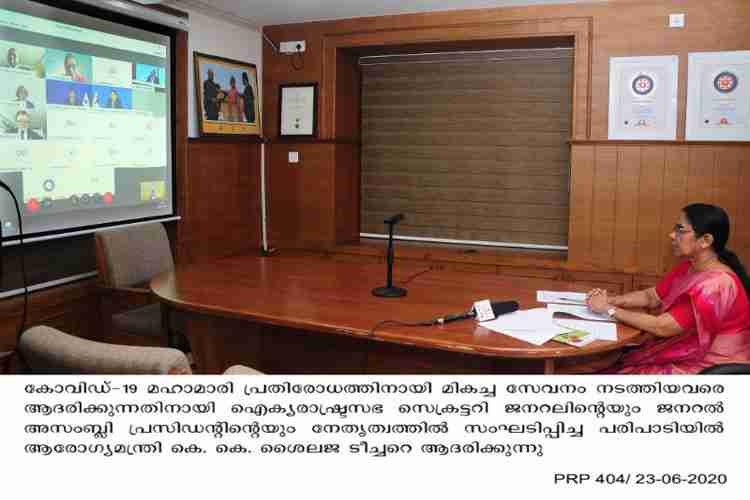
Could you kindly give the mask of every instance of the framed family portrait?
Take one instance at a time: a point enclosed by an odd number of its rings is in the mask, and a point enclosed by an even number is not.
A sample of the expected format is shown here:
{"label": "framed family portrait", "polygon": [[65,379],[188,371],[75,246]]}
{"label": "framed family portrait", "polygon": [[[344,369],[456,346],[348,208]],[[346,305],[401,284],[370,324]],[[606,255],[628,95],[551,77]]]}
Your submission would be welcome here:
{"label": "framed family portrait", "polygon": [[315,137],[316,131],[317,83],[300,83],[298,84],[284,84],[280,85],[279,136],[287,136]]}
{"label": "framed family portrait", "polygon": [[261,135],[261,121],[257,71],[254,64],[203,54],[195,52],[194,57],[195,83],[199,125],[201,135]]}

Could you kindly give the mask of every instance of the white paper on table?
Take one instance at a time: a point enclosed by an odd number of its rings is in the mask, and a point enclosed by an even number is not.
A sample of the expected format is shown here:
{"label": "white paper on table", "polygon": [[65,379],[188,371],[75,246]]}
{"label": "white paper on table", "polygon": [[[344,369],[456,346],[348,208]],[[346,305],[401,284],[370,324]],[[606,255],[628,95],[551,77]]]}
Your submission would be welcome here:
{"label": "white paper on table", "polygon": [[548,304],[546,309],[556,312],[565,313],[584,319],[596,321],[613,321],[606,313],[603,314],[595,313],[589,310],[587,306],[570,305],[560,304]]}
{"label": "white paper on table", "polygon": [[575,292],[560,292],[539,290],[537,293],[537,301],[543,303],[563,303],[581,305],[585,305],[586,295],[585,293]]}
{"label": "white paper on table", "polygon": [[524,310],[502,315],[493,320],[480,323],[480,325],[493,331],[504,334],[523,341],[539,346],[545,343],[554,337],[569,330],[556,324],[553,320],[553,313],[549,310],[545,308],[536,308],[534,309]]}
{"label": "white paper on table", "polygon": [[593,321],[556,318],[554,323],[571,330],[579,330],[589,333],[598,340],[617,341],[617,325],[611,322]]}

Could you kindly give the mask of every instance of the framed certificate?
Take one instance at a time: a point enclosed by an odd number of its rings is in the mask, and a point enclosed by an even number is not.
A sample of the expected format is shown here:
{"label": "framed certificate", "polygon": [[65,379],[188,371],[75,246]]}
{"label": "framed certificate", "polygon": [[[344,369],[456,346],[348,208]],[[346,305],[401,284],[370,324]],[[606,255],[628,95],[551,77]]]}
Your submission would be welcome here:
{"label": "framed certificate", "polygon": [[732,52],[689,53],[686,135],[686,140],[737,141],[750,141],[750,51],[734,51]]}
{"label": "framed certificate", "polygon": [[317,83],[305,83],[301,84],[280,84],[279,136],[299,136],[314,137],[316,132]]}
{"label": "framed certificate", "polygon": [[622,57],[610,58],[610,89],[608,138],[612,140],[675,140],[677,124],[677,81],[679,60],[678,56],[650,56],[648,57]]}

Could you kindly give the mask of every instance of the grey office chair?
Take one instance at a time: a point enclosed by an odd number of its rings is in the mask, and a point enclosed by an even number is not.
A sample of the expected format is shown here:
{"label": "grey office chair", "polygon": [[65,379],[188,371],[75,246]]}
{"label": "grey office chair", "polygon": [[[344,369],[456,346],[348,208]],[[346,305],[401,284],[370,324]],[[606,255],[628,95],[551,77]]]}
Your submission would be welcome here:
{"label": "grey office chair", "polygon": [[[186,339],[178,333],[179,329],[178,320],[175,314],[166,312],[158,303],[153,303],[153,297],[148,287],[149,281],[157,275],[174,269],[174,263],[167,234],[162,224],[153,223],[97,232],[95,236],[97,265],[100,277],[105,319],[109,322],[115,341],[126,342],[116,334],[130,335],[137,345],[168,346],[177,347],[184,351],[189,352]],[[123,305],[136,303],[137,307],[122,311]]]}
{"label": "grey office chair", "polygon": [[233,365],[227,369],[224,373],[224,375],[262,375],[263,373],[252,368],[244,365]]}
{"label": "grey office chair", "polygon": [[120,345],[103,343],[77,337],[46,326],[38,326],[26,330],[20,337],[17,348],[21,363],[31,374],[104,374],[108,375],[123,374],[191,374],[191,369],[187,358],[183,352],[173,348]]}
{"label": "grey office chair", "polygon": [[[21,335],[17,349],[22,366],[31,374],[67,374],[132,375],[144,374],[161,375],[192,375],[191,367],[185,354],[177,349],[164,347],[152,347],[109,344],[76,337],[47,326],[37,326],[27,330]],[[226,370],[225,375],[262,375],[262,373],[247,366],[235,365]]]}

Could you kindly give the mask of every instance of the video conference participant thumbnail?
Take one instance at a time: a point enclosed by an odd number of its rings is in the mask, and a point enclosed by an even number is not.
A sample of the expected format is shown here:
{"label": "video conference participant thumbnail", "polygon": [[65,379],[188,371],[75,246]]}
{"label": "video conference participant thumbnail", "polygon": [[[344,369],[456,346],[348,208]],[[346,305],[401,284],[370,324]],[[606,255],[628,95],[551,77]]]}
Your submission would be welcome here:
{"label": "video conference participant thumbnail", "polygon": [[2,77],[0,81],[0,102],[9,103],[15,103],[19,109],[23,109],[30,110],[45,106],[46,100],[46,88],[43,80],[31,74],[23,72],[0,72]]}
{"label": "video conference participant thumbnail", "polygon": [[97,99],[99,108],[131,110],[133,109],[133,90],[128,88],[113,87],[102,85],[94,85],[92,88],[93,92]]}
{"label": "video conference participant thumbnail", "polygon": [[92,57],[88,55],[54,49],[47,49],[45,56],[45,65],[47,78],[53,78],[81,83],[90,83],[92,80]]}
{"label": "video conference participant thumbnail", "polygon": [[20,108],[17,102],[8,102],[0,104],[0,122],[3,139],[19,140],[23,141],[32,140],[42,140],[46,138],[46,107],[42,104],[31,109]]}
{"label": "video conference participant thumbnail", "polygon": [[24,110],[18,110],[15,117],[17,128],[16,132],[18,140],[24,141],[31,140],[40,140],[44,139],[44,136],[30,127],[31,123],[31,117],[28,111]]}
{"label": "video conference participant thumbnail", "polygon": [[40,78],[44,78],[46,73],[44,62],[45,48],[7,41],[0,41],[0,68],[9,72],[24,73]]}
{"label": "video conference participant thumbnail", "polygon": [[132,76],[134,82],[144,84],[149,84],[155,87],[165,88],[166,84],[166,73],[165,68],[146,64],[136,63],[134,66],[134,71]]}
{"label": "video conference participant thumbnail", "polygon": [[89,84],[85,84],[59,80],[51,80],[47,79],[46,83],[47,103],[51,105],[78,106],[90,106],[92,101],[92,86]]}

